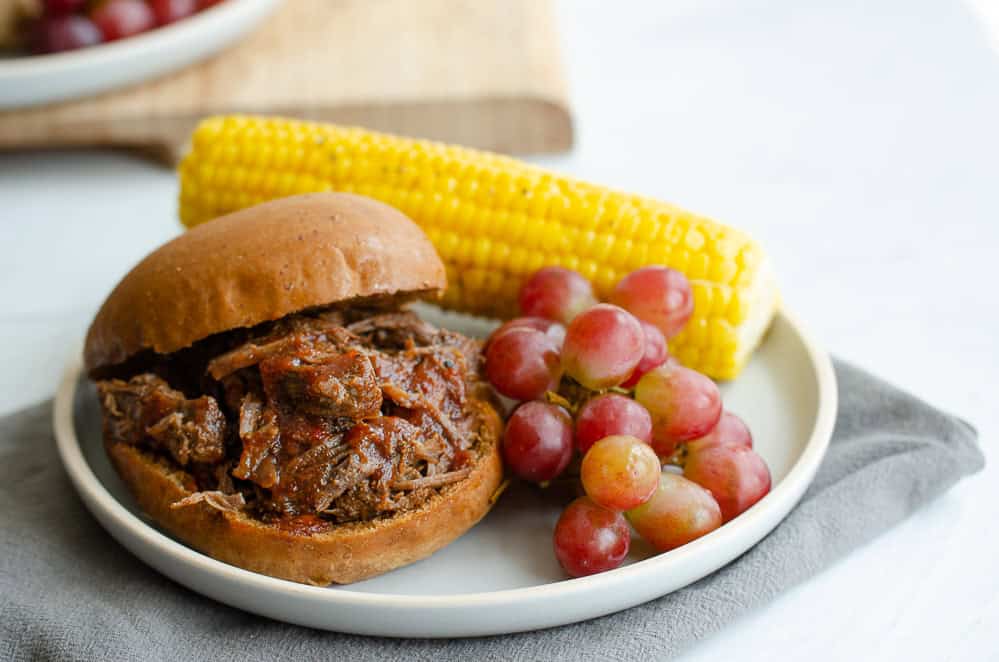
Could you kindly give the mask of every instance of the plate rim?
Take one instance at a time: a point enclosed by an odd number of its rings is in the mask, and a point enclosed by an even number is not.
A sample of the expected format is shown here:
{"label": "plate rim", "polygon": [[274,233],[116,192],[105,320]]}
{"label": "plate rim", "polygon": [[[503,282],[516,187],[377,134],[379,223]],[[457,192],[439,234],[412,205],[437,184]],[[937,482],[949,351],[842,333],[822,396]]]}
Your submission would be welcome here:
{"label": "plate rim", "polygon": [[[724,526],[684,546],[605,573],[532,586],[472,593],[420,595],[339,590],[301,584],[260,574],[218,561],[171,538],[132,513],[108,491],[98,478],[84,456],[74,428],[73,406],[77,384],[82,372],[82,361],[79,351],[69,360],[56,394],[52,422],[61,461],[82,500],[105,530],[132,553],[138,555],[104,521],[103,516],[109,517],[120,527],[173,560],[242,587],[280,593],[289,598],[299,597],[347,607],[425,608],[444,609],[474,606],[501,606],[542,597],[563,599],[594,590],[611,590],[678,558],[702,554],[705,547],[724,546],[727,539],[741,539],[757,521],[773,515],[765,504],[787,499],[791,504],[770,527],[748,547],[753,546],[779,524],[796,505],[812,481],[830,443],[838,405],[837,383],[830,356],[818,346],[796,317],[782,308],[776,315],[788,323],[801,340],[817,379],[817,412],[810,434],[799,457],[776,487],[755,506]],[[151,566],[163,575],[173,576],[156,566]]]}
{"label": "plate rim", "polygon": [[279,0],[228,0],[184,19],[128,38],[73,51],[38,55],[0,58],[0,82],[9,85],[37,83],[49,77],[78,75],[127,61],[132,62],[145,58],[156,58],[193,42],[200,42],[199,36],[216,35],[213,43],[201,45],[196,56],[185,54],[176,58],[176,65],[155,64],[141,76],[108,77],[93,85],[75,86],[69,92],[59,91],[24,96],[12,95],[7,100],[0,94],[0,110],[9,111],[30,110],[44,105],[119,88],[158,76],[209,56],[221,49],[265,19],[277,6]]}

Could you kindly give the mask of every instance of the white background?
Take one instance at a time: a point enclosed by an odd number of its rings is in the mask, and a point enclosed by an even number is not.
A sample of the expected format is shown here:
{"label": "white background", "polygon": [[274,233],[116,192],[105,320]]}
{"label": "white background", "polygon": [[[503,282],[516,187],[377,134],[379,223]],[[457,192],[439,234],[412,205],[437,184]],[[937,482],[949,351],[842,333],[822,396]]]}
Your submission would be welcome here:
{"label": "white background", "polygon": [[[686,659],[935,660],[999,660],[999,472],[994,444],[999,427],[999,295],[999,61],[982,24],[966,5],[945,0],[668,2],[566,2],[559,9],[577,118],[578,142],[573,154],[537,161],[614,186],[662,197],[744,228],[762,240],[779,268],[785,301],[830,350],[975,423],[991,466],[819,576],[694,647]],[[103,152],[0,154],[0,414],[49,397],[66,357],[75,350],[92,313],[111,286],[142,255],[175,232],[176,183],[171,172],[123,155]]]}

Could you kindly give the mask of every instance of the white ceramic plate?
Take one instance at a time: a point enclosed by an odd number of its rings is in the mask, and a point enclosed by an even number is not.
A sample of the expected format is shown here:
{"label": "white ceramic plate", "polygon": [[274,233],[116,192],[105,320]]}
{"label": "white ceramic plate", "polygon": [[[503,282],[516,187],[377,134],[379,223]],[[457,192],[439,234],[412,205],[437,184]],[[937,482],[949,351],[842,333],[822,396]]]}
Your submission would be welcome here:
{"label": "white ceramic plate", "polygon": [[[465,536],[430,558],[370,580],[345,587],[324,588],[301,585],[253,573],[211,559],[170,538],[145,520],[110,466],[102,449],[100,414],[93,387],[82,376],[78,360],[69,365],[55,401],[54,424],[60,455],[85,504],[113,537],[152,567],[195,591],[238,608],[280,620],[323,629],[384,636],[451,637],[497,634],[549,627],[600,616],[648,601],[691,583],[735,559],[771,531],[795,505],[811,481],[823,457],[831,435],[837,406],[835,377],[828,356],[813,344],[793,319],[782,313],[741,377],[723,386],[726,406],[746,419],[753,431],[757,448],[771,467],[775,484],[771,493],[744,514],[719,529],[677,550],[657,555],[636,539],[626,566],[607,573],[566,581],[551,550],[551,534],[560,509],[534,488],[526,487],[506,493],[491,513]],[[437,315],[436,321],[473,335],[488,331],[488,327],[464,317]]]}
{"label": "white ceramic plate", "polygon": [[76,51],[46,55],[0,58],[0,110],[42,104],[96,93],[123,86],[172,71],[212,55],[226,46],[263,20],[276,5],[278,0],[227,0],[182,21],[126,39]]}

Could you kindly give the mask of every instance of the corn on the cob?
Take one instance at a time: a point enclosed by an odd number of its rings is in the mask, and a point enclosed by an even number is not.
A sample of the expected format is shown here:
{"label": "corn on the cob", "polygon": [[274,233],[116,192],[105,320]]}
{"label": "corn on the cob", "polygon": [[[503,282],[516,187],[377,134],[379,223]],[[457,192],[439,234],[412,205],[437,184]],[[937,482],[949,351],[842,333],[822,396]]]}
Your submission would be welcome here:
{"label": "corn on the cob", "polygon": [[190,227],[223,214],[273,198],[309,192],[332,190],[363,194],[397,207],[423,227],[437,248],[448,270],[449,287],[442,305],[463,312],[496,317],[515,316],[518,289],[527,276],[542,266],[557,264],[577,270],[592,281],[599,297],[608,295],[617,280],[635,268],[661,263],[684,272],[692,282],[695,300],[694,315],[684,330],[670,341],[670,350],[683,363],[720,380],[735,377],[767,328],[777,306],[777,290],[767,261],[759,246],[743,233],[660,201],[618,192],[560,175],[506,157],[433,142],[401,138],[360,129],[274,118],[228,116],[205,119],[193,134],[192,149],[180,165],[180,211],[182,223]]}

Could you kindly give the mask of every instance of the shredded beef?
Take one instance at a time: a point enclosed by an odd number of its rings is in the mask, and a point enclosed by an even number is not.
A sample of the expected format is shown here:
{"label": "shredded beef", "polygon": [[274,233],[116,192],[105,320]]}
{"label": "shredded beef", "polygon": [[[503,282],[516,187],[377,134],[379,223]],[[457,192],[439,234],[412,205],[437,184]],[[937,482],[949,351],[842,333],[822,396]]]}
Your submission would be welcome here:
{"label": "shredded beef", "polygon": [[409,312],[378,313],[354,310],[291,316],[252,331],[236,331],[185,351],[182,366],[171,366],[166,356],[162,375],[188,374],[198,369],[190,357],[197,357],[204,375],[199,396],[190,400],[155,373],[141,373],[127,382],[114,378],[99,382],[108,441],[142,445],[170,456],[182,466],[195,463],[191,470],[201,490],[174,505],[180,507],[203,503],[220,510],[247,508],[260,517],[282,521],[318,516],[337,522],[364,520],[420,506],[443,486],[467,478],[477,422],[468,401],[469,389],[477,383],[478,345],[465,337],[433,327]]}
{"label": "shredded beef", "polygon": [[116,379],[98,382],[98,389],[104,411],[105,437],[111,441],[133,444],[146,443],[152,448],[168,452],[179,465],[186,466],[189,462],[214,463],[223,460],[225,453],[226,420],[214,398],[207,396],[189,400],[156,375],[144,374],[135,377],[127,382]]}
{"label": "shredded beef", "polygon": [[172,509],[182,508],[202,503],[204,503],[220,511],[227,512],[235,512],[243,508],[246,504],[245,500],[242,494],[238,493],[225,493],[221,491],[201,491],[192,494],[171,504]]}
{"label": "shredded beef", "polygon": [[347,330],[328,319],[319,318],[303,321],[299,318],[291,318],[290,321],[276,324],[274,329],[265,337],[251,340],[211,360],[208,364],[206,372],[212,377],[217,380],[244,368],[254,366],[267,359],[294,354],[299,359],[315,363],[323,362],[330,354],[338,353],[343,347],[351,345],[356,339]]}
{"label": "shredded beef", "polygon": [[351,332],[366,339],[373,344],[381,348],[404,349],[410,343],[427,346],[434,344],[442,333],[446,333],[425,322],[412,312],[405,311],[379,314],[349,324],[346,328]]}
{"label": "shredded beef", "polygon": [[270,399],[287,401],[299,411],[320,416],[345,417],[361,419],[379,415],[383,397],[370,360],[359,351],[355,350],[340,354],[329,355],[320,363],[307,363],[294,354],[276,356],[260,363],[259,367],[265,391]]}
{"label": "shredded beef", "polygon": [[[426,499],[429,495],[428,488],[442,485],[464,477],[459,471],[442,480],[437,476],[437,485],[422,485],[416,481],[436,477],[435,470],[447,461],[452,448],[438,440],[431,449],[419,442],[411,443],[421,437],[420,429],[400,418],[385,416],[372,421],[359,423],[348,432],[345,443],[351,450],[335,475],[336,492],[333,499],[318,510],[341,521],[369,519],[385,512],[395,511]],[[420,470],[421,463],[430,469],[430,476],[425,476]]]}
{"label": "shredded beef", "polygon": [[269,488],[273,487],[278,479],[276,455],[280,448],[280,431],[276,412],[273,408],[265,406],[256,394],[245,395],[239,410],[238,432],[242,445],[242,451],[237,466],[232,470],[232,475],[240,479],[253,481],[262,487]]}

